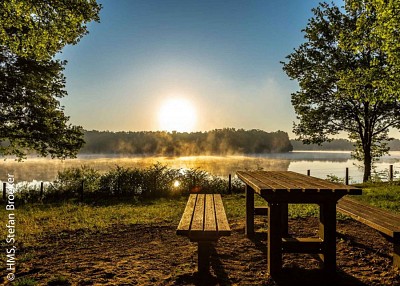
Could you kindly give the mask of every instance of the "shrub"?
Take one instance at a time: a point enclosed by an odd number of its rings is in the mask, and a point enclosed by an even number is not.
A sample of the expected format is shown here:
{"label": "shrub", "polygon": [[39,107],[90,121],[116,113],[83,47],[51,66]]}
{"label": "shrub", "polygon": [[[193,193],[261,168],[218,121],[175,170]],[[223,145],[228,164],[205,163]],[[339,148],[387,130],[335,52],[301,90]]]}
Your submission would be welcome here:
{"label": "shrub", "polygon": [[[137,199],[151,199],[163,197],[175,197],[184,194],[200,192],[207,193],[228,193],[228,183],[227,179],[211,175],[203,170],[197,169],[174,169],[160,163],[157,163],[147,168],[126,168],[117,166],[104,174],[100,174],[97,170],[84,166],[77,168],[69,168],[59,172],[56,180],[52,183],[48,184],[44,194],[46,201],[56,201],[74,199],[79,198],[83,187],[83,197],[87,200],[114,197],[133,197]],[[21,197],[26,201],[37,201],[38,197],[39,191],[26,187],[21,190]],[[232,181],[232,192],[242,192],[244,189],[244,185],[238,178]]]}

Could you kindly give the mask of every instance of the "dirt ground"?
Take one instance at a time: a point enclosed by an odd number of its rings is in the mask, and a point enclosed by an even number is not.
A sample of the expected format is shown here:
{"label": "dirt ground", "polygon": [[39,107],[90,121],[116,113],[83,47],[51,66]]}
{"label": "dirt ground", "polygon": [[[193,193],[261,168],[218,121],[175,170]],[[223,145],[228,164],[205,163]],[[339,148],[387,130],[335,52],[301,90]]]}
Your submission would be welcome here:
{"label": "dirt ground", "polygon": [[[244,236],[244,220],[231,221],[232,235],[219,240],[211,256],[211,277],[200,277],[197,273],[197,245],[186,238],[175,234],[176,225],[146,225],[116,226],[106,232],[85,232],[53,234],[40,241],[41,247],[19,249],[19,257],[17,278],[28,277],[38,281],[38,285],[400,285],[400,271],[393,269],[391,259],[392,243],[371,228],[352,220],[338,221],[337,230],[337,275],[336,280],[327,281],[319,269],[319,261],[311,255],[299,254],[284,254],[284,278],[276,282],[267,274],[266,250],[267,237],[265,220],[257,218],[256,225],[258,231],[255,238],[251,240]],[[318,223],[315,217],[300,219],[291,219],[289,223],[289,231],[297,236],[315,236]],[[67,278],[67,283],[48,283],[58,275]]]}

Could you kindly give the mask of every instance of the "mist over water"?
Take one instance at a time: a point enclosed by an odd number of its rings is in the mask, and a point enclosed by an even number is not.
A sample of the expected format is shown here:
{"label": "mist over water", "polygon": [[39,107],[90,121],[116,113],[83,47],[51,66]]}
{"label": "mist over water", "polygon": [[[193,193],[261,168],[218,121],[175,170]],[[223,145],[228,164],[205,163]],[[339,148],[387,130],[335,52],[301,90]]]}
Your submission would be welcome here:
{"label": "mist over water", "polygon": [[[128,168],[144,168],[159,163],[178,169],[194,169],[198,168],[217,176],[227,177],[230,174],[235,175],[236,171],[241,170],[289,170],[305,174],[310,170],[312,176],[325,179],[329,175],[334,175],[344,179],[346,166],[349,170],[351,182],[360,182],[362,179],[362,171],[355,166],[357,162],[351,159],[350,152],[330,152],[299,151],[295,152],[251,155],[243,156],[197,156],[175,157],[122,157],[108,154],[98,155],[80,155],[75,159],[68,159],[63,161],[55,159],[39,158],[29,158],[23,162],[17,162],[11,159],[0,162],[0,181],[5,181],[8,174],[13,174],[18,182],[26,181],[30,182],[35,181],[52,181],[56,179],[58,171],[73,167],[78,168],[84,165],[105,172],[118,166]],[[380,161],[376,163],[376,171],[388,170],[391,163],[394,166],[395,176],[399,177],[400,167],[400,152],[391,152],[391,156],[382,157]]]}

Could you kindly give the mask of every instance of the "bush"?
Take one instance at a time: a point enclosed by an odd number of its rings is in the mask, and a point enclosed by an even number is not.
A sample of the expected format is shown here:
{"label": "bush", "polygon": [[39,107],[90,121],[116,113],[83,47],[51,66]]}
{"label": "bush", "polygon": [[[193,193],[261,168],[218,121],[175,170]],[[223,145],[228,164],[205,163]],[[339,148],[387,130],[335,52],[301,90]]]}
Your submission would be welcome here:
{"label": "bush", "polygon": [[[170,168],[160,163],[157,163],[147,168],[126,168],[118,166],[103,174],[92,168],[85,166],[78,168],[70,168],[59,172],[56,180],[47,186],[44,195],[46,201],[56,201],[74,199],[80,198],[83,186],[83,198],[87,200],[114,197],[132,197],[138,199],[150,199],[164,197],[174,197],[191,193],[228,193],[228,183],[227,179],[211,175],[203,170],[197,169],[188,169],[186,170]],[[26,187],[20,192],[25,202],[38,200],[39,191]],[[236,179],[232,180],[232,192],[243,192],[244,186],[240,180]]]}
{"label": "bush", "polygon": [[77,195],[84,187],[84,192],[88,192],[91,193],[96,192],[99,188],[100,179],[100,175],[98,171],[84,165],[79,168],[69,168],[58,172],[57,178],[52,185],[52,188],[46,192],[46,198],[55,200],[66,199],[77,197]]}

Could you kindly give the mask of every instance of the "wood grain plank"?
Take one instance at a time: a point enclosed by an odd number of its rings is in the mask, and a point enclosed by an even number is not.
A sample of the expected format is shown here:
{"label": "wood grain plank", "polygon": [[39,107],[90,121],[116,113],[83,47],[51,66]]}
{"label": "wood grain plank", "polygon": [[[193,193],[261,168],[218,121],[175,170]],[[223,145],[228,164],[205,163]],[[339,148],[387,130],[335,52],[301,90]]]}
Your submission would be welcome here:
{"label": "wood grain plank", "polygon": [[267,191],[280,192],[328,192],[332,193],[337,191],[344,192],[348,194],[360,194],[362,193],[361,189],[352,186],[331,182],[321,179],[290,171],[237,171],[237,176],[244,182],[251,187],[258,193],[266,194]]}
{"label": "wood grain plank", "polygon": [[205,195],[203,194],[198,194],[197,196],[196,205],[194,210],[191,228],[190,233],[190,235],[195,232],[203,232],[204,228],[204,217],[205,199]]}
{"label": "wood grain plank", "polygon": [[381,214],[382,212],[382,215],[391,219],[395,221],[397,226],[398,224],[400,227],[400,215],[393,212],[387,211],[383,209],[369,205],[366,204],[355,200],[354,199],[343,197],[339,202],[339,204],[346,204],[350,206],[359,206],[366,209],[373,211],[374,213]]}
{"label": "wood grain plank", "polygon": [[394,237],[396,233],[400,233],[400,216],[390,212],[371,206],[363,204],[362,203],[347,199],[345,200],[341,199],[343,200],[339,200],[337,207],[338,211],[350,216],[354,219],[359,221],[389,236]]}
{"label": "wood grain plank", "polygon": [[188,235],[190,230],[193,215],[196,202],[197,194],[190,194],[190,195],[181,219],[176,232],[179,235]]}
{"label": "wood grain plank", "polygon": [[289,172],[272,172],[272,174],[276,180],[286,181],[291,182],[291,184],[295,186],[291,189],[300,189],[304,192],[305,190],[320,191],[323,186],[321,185],[310,184],[311,177],[305,176],[304,178],[301,174]]}
{"label": "wood grain plank", "polygon": [[364,216],[372,220],[380,221],[400,230],[400,216],[395,214],[376,207],[371,206],[348,200],[339,201],[338,206],[346,209],[350,212],[352,212],[355,214],[359,214]]}
{"label": "wood grain plank", "polygon": [[215,194],[214,196],[215,216],[216,214],[217,227],[218,235],[221,236],[227,236],[231,234],[231,231],[223,204],[222,199],[220,194]]}
{"label": "wood grain plank", "polygon": [[252,173],[254,177],[268,185],[275,190],[284,190],[288,191],[292,189],[300,189],[292,181],[288,180],[282,179],[276,176],[277,172],[273,172],[271,171],[267,173],[266,173],[262,171],[256,171]]}
{"label": "wood grain plank", "polygon": [[[269,189],[271,190],[275,188],[275,187],[264,183],[264,182],[259,180],[253,176],[250,172],[246,171],[239,171],[236,173],[239,178],[248,185],[256,192],[259,193],[261,189]],[[278,188],[280,187],[278,186],[277,186]]]}
{"label": "wood grain plank", "polygon": [[357,193],[357,192],[361,191],[359,188],[339,183],[330,182],[326,180],[310,176],[305,175],[290,171],[287,172],[289,176],[293,176],[299,180],[303,180],[305,184],[318,186],[321,188],[329,189],[334,190],[347,190],[353,192],[353,191]]}
{"label": "wood grain plank", "polygon": [[209,233],[216,233],[217,231],[217,225],[215,213],[214,202],[214,196],[211,194],[207,194],[205,197],[205,205],[204,232]]}

